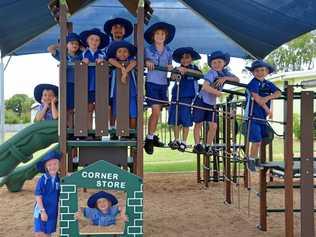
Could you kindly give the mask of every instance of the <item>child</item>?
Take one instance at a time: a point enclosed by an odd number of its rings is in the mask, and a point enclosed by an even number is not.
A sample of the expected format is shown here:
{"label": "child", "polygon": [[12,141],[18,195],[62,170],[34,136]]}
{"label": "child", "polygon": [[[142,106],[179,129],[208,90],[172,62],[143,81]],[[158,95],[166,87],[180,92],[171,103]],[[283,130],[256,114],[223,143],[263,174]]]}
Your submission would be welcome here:
{"label": "child", "polygon": [[51,120],[57,120],[59,115],[58,114],[57,98],[58,96],[58,87],[54,85],[48,84],[40,84],[35,87],[34,92],[34,97],[37,102],[40,103],[37,114],[36,115],[34,121]]}
{"label": "child", "polygon": [[[167,73],[165,72],[155,70],[155,65],[164,66],[168,67],[168,69],[172,70],[172,53],[171,49],[167,45],[173,40],[175,33],[175,27],[167,23],[162,22],[158,22],[149,27],[146,31],[144,36],[146,41],[151,45],[145,48],[145,61],[147,69],[148,67],[147,80],[145,85],[146,91],[146,96],[152,98],[164,101],[168,101],[168,86]],[[147,103],[151,108],[152,112],[149,118],[148,125],[148,134],[145,140],[145,145],[144,147],[147,154],[153,154],[154,146],[160,147],[164,145],[164,144],[160,142],[158,136],[153,133],[155,133],[160,114],[162,102],[152,101],[154,100],[147,99]]]}
{"label": "child", "polygon": [[[280,89],[275,86],[272,82],[266,80],[265,77],[274,72],[273,67],[267,63],[261,60],[257,60],[252,63],[251,67],[245,67],[252,73],[254,77],[249,83],[247,87],[247,93],[246,116],[251,118],[247,121],[249,128],[249,136],[248,138],[251,145],[250,153],[247,159],[248,168],[252,171],[256,171],[256,165],[260,167],[259,159],[258,155],[260,146],[262,141],[267,135],[267,123],[266,118],[271,116],[272,112],[270,109],[270,100],[277,98],[281,95]],[[262,120],[251,119],[253,117],[258,118]],[[255,100],[251,103],[251,97]]]}
{"label": "child", "polygon": [[120,63],[123,62],[130,61],[129,59],[136,56],[137,50],[135,46],[131,44],[126,41],[117,41],[112,43],[108,49],[107,58],[111,58],[116,60],[119,63],[120,67],[116,67],[112,70],[111,75],[111,84],[110,97],[112,102],[111,106],[113,111],[113,117],[115,119],[117,111],[116,104],[117,100],[116,89],[116,74],[118,69],[121,70],[122,75],[121,79],[123,83],[126,83],[126,80],[129,80],[129,100],[130,104],[129,106],[130,124],[130,128],[135,129],[137,124],[137,82],[136,84],[137,77],[134,68],[129,66],[125,66]]}
{"label": "child", "polygon": [[86,208],[81,208],[81,211],[77,212],[77,219],[81,216],[81,212],[84,217],[88,218],[91,222],[92,225],[102,226],[106,226],[115,225],[116,221],[120,220],[127,221],[128,219],[125,213],[125,208],[123,208],[118,205],[118,201],[116,197],[108,192],[101,191],[94,194],[88,199]]}
{"label": "child", "polygon": [[[67,127],[72,128],[73,128],[74,118],[74,80],[75,82],[74,75],[74,67],[72,66],[67,66]],[[82,53],[80,49],[81,43],[80,37],[76,34],[72,32],[68,34],[66,39],[67,43],[67,62],[69,63],[73,63],[77,61],[81,61],[82,59]],[[58,49],[58,45],[52,45],[48,47],[48,50],[56,60],[60,61],[60,53]]]}
{"label": "child", "polygon": [[[225,67],[229,64],[230,58],[229,54],[225,54],[220,51],[216,51],[208,56],[208,63],[211,69],[206,75],[202,88],[194,103],[197,106],[204,107],[212,110],[216,110],[216,97],[223,95],[220,91],[222,87],[226,80],[239,82],[239,79],[228,71]],[[198,153],[203,153],[208,155],[212,154],[211,145],[213,141],[216,134],[218,118],[218,114],[214,111],[208,111],[198,108],[194,108],[193,113],[193,119],[195,123],[194,130],[194,136],[195,144],[193,152]],[[206,143],[205,148],[200,142],[200,132],[204,121],[207,121],[209,126],[208,127]]]}
{"label": "child", "polygon": [[[174,134],[175,140],[168,145],[173,149],[177,149],[180,151],[184,152],[187,147],[186,143],[189,131],[189,128],[193,125],[193,121],[191,112],[191,108],[183,105],[178,105],[172,104],[169,109],[169,116],[168,125],[175,125],[174,130]],[[178,96],[179,102],[185,103],[190,105],[198,92],[198,85],[197,78],[190,76],[182,75],[179,85],[175,84],[172,90],[172,101],[175,102]],[[183,47],[175,50],[173,54],[173,60],[178,63],[181,63],[181,66],[177,69],[183,74],[189,69],[191,69],[199,71],[198,67],[192,64],[192,62],[201,58],[199,54],[190,47]],[[183,141],[179,140],[180,127],[178,126],[182,126],[182,140]],[[175,121],[177,116],[177,122]]]}
{"label": "child", "polygon": [[[112,43],[123,40],[130,36],[133,32],[133,26],[131,22],[123,18],[115,18],[105,22],[104,27],[104,31],[110,36],[111,40],[109,47],[110,47]],[[125,71],[125,68],[120,62],[118,62],[116,58],[107,58],[109,62],[109,63],[117,68],[122,69],[120,70]],[[115,127],[115,118],[113,114],[111,106],[113,103],[112,98],[109,99],[110,111],[110,127],[113,128]],[[126,69],[128,71],[129,71],[136,66],[136,61],[135,61],[132,56],[129,65]],[[111,140],[117,140],[117,136],[113,133],[111,133]],[[111,88],[111,83],[109,83],[109,88]]]}
{"label": "child", "polygon": [[[88,47],[84,53],[83,51],[83,57],[82,61],[87,64],[91,63],[100,63],[104,60],[105,56],[101,49],[103,49],[109,44],[109,39],[107,35],[103,33],[97,28],[93,28],[93,29],[81,32],[80,37],[84,45]],[[93,117],[94,106],[95,98],[95,80],[96,78],[95,67],[88,67],[88,99],[89,107],[88,111],[89,115],[88,117],[89,129],[92,129]]]}
{"label": "child", "polygon": [[59,162],[62,156],[60,152],[55,151],[51,151],[46,154],[42,160],[38,162],[36,166],[38,171],[44,174],[40,178],[37,183],[35,191],[35,195],[36,203],[34,209],[34,227],[35,237],[51,236],[52,233],[56,232],[56,228],[58,213],[58,206],[60,190],[60,180],[57,172],[59,168]]}

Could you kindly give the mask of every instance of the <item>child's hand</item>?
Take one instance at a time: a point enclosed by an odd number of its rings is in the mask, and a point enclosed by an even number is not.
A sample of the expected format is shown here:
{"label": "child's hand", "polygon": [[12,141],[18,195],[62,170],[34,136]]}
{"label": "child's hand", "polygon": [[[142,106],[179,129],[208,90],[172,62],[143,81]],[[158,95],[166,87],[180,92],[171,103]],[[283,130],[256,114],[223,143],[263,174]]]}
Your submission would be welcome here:
{"label": "child's hand", "polygon": [[[176,69],[180,70],[179,71],[181,75],[185,75],[183,74],[187,73],[188,69],[184,67],[180,67]],[[169,65],[168,64],[168,66],[169,66]],[[171,66],[172,66],[172,65],[171,64]]]}
{"label": "child's hand", "polygon": [[223,86],[224,82],[225,83],[227,79],[226,77],[217,77],[219,78],[215,81],[214,86],[217,88]]}
{"label": "child's hand", "polygon": [[173,66],[171,65],[167,65],[167,67],[169,71],[173,70]]}
{"label": "child's hand", "polygon": [[96,63],[98,64],[105,61],[103,60],[105,59],[96,59]]}
{"label": "child's hand", "polygon": [[78,220],[82,215],[82,213],[79,209],[79,211],[75,213],[75,220]]}
{"label": "child's hand", "polygon": [[89,64],[89,59],[87,58],[83,58],[82,61],[83,63],[88,64]]}
{"label": "child's hand", "polygon": [[267,109],[269,110],[266,110],[267,115],[269,119],[271,119],[273,115],[273,113],[271,109]]}
{"label": "child's hand", "polygon": [[45,100],[42,99],[41,102],[44,106],[44,109],[47,109],[49,107],[49,103]]}
{"label": "child's hand", "polygon": [[148,60],[146,62],[146,66],[150,72],[151,71],[154,70],[155,67],[154,63]]}
{"label": "child's hand", "polygon": [[46,212],[47,211],[42,211],[44,212],[41,212],[40,216],[41,214],[41,220],[45,222],[47,222],[48,218],[48,216]]}
{"label": "child's hand", "polygon": [[51,101],[51,104],[56,104],[57,102],[57,98],[58,97],[54,96]]}

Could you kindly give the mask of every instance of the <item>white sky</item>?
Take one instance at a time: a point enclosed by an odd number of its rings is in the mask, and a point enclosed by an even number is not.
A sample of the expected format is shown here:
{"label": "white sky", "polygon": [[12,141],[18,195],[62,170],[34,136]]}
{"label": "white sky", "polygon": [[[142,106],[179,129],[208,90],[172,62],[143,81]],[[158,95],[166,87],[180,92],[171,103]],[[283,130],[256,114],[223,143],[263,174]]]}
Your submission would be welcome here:
{"label": "white sky", "polygon": [[[41,83],[48,83],[58,85],[58,81],[59,71],[57,66],[58,62],[49,54],[38,54],[34,55],[13,56],[6,70],[4,75],[5,79],[5,99],[9,98],[15,94],[26,94],[31,97],[33,97],[33,90],[35,86]],[[233,73],[241,79],[241,82],[247,82],[247,79],[243,79],[242,70],[245,66],[245,61],[242,59],[232,58],[229,65]],[[206,56],[202,56],[201,65],[206,62]],[[4,58],[4,64],[8,60],[8,56]]]}

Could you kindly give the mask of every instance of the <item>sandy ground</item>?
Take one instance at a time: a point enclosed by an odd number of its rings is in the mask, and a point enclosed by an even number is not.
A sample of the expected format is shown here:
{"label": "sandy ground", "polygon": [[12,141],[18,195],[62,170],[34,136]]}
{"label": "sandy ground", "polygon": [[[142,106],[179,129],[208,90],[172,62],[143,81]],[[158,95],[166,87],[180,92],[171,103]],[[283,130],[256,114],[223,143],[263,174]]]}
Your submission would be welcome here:
{"label": "sandy ground", "polygon": [[[256,229],[258,222],[258,200],[256,196],[255,190],[258,190],[254,183],[253,190],[250,194],[250,210],[248,216],[248,197],[249,193],[242,188],[233,188],[233,204],[229,206],[224,203],[224,185],[222,182],[218,183],[211,183],[208,189],[204,188],[202,184],[196,184],[195,173],[188,173],[184,174],[145,174],[145,219],[144,228],[145,236],[156,237],[214,237],[227,237],[231,236],[238,237],[243,237],[264,236],[275,237],[284,236],[284,214],[270,214],[268,220],[268,232],[262,232]],[[5,187],[0,188],[0,237],[17,237],[21,236],[26,237],[33,236],[32,231],[32,214],[34,202],[33,191],[36,180],[26,182],[23,191],[16,193],[9,193]],[[272,191],[268,193],[268,207],[283,207],[283,191],[278,191]],[[299,215],[295,215],[296,235],[294,236],[299,236]],[[295,203],[298,207],[299,201],[297,193],[295,195]]]}

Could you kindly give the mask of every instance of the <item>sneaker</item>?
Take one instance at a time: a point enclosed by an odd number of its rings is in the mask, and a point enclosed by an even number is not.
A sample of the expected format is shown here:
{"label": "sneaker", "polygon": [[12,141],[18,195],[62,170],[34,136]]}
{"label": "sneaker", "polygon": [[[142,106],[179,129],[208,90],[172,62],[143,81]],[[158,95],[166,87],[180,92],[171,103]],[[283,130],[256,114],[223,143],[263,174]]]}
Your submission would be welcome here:
{"label": "sneaker", "polygon": [[154,140],[146,138],[145,141],[145,143],[144,148],[146,153],[150,155],[152,155],[154,151]]}
{"label": "sneaker", "polygon": [[211,146],[207,145],[205,148],[205,154],[209,156],[213,155],[213,148]]}
{"label": "sneaker", "polygon": [[247,167],[250,171],[255,172],[256,172],[256,164],[258,159],[253,158],[251,157],[247,157]]}
{"label": "sneaker", "polygon": [[180,143],[178,141],[174,140],[175,141],[171,141],[168,145],[172,150],[177,150],[179,147]]}
{"label": "sneaker", "polygon": [[159,137],[156,135],[154,135],[153,138],[153,145],[156,147],[164,147],[164,143],[163,143],[159,141]]}
{"label": "sneaker", "polygon": [[186,148],[187,148],[186,144],[181,142],[178,148],[179,151],[184,152],[185,152]]}
{"label": "sneaker", "polygon": [[193,153],[202,154],[204,154],[205,151],[203,145],[199,144],[196,144],[193,148]]}

